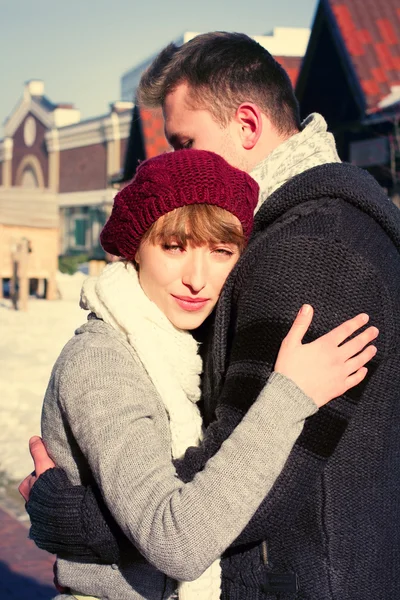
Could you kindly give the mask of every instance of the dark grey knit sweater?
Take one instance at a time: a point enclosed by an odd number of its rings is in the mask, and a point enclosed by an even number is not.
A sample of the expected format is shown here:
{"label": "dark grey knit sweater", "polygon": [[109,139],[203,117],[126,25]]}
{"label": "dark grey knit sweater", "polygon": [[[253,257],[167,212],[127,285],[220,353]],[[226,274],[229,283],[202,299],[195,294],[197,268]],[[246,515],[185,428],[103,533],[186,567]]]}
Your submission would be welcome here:
{"label": "dark grey knit sweater", "polygon": [[[312,340],[347,318],[365,310],[379,329],[378,353],[363,384],[330,404],[308,420],[281,475],[246,529],[223,559],[223,600],[301,599],[314,600],[399,600],[400,582],[397,572],[400,561],[400,360],[400,212],[388,200],[374,179],[364,172],[345,163],[318,166],[295,177],[275,192],[257,213],[253,240],[228,280],[218,306],[213,340],[207,359],[204,386],[205,408],[210,424],[202,447],[189,450],[178,466],[179,476],[187,482],[204,466],[253,403],[272,369],[280,344],[302,302],[312,303],[317,312],[308,338]],[[57,469],[39,479],[28,507],[32,520],[32,537],[53,552],[56,540],[47,538],[43,526],[43,505],[70,544],[69,550],[83,546],[94,558],[117,561],[116,540],[111,534],[112,525],[101,514],[91,489],[65,487],[57,492]],[[73,529],[64,508],[66,497],[73,498],[82,520]]]}

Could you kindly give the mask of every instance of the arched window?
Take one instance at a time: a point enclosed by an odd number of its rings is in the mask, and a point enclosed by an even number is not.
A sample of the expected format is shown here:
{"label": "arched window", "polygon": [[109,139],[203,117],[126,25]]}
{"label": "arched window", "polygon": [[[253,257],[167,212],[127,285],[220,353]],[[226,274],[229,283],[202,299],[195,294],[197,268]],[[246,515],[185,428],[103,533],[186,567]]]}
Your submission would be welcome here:
{"label": "arched window", "polygon": [[21,178],[20,186],[27,189],[38,188],[39,186],[36,174],[32,167],[29,166],[24,169]]}
{"label": "arched window", "polygon": [[15,185],[30,189],[37,188],[44,189],[45,185],[43,173],[40,163],[37,157],[31,154],[24,157],[18,166],[15,178]]}

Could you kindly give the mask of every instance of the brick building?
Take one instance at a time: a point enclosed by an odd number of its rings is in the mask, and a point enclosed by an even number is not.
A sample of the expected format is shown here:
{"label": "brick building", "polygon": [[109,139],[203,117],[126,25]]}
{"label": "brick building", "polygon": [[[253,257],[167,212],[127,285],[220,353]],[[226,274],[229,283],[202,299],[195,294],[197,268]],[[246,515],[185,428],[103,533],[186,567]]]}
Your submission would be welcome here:
{"label": "brick building", "polygon": [[81,122],[79,111],[69,104],[53,104],[44,94],[44,83],[36,80],[25,84],[23,96],[6,121],[4,127],[4,138],[0,142],[0,279],[11,278],[13,269],[13,252],[22,238],[29,239],[31,251],[29,255],[28,270],[29,279],[46,283],[47,297],[54,297],[56,293],[54,284],[58,256],[80,253],[95,257],[99,251],[98,234],[111,208],[115,191],[109,183],[111,176],[121,170],[127,146],[132,116],[132,103],[120,102],[111,106],[108,114]]}

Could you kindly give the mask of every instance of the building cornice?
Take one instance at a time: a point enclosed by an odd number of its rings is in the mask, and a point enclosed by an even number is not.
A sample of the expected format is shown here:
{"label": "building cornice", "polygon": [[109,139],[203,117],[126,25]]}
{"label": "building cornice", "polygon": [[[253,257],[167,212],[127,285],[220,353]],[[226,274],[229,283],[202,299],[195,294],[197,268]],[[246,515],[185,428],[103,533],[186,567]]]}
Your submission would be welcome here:
{"label": "building cornice", "polygon": [[54,128],[45,134],[46,144],[48,152],[57,152],[60,150],[59,137],[59,130],[56,128]]}
{"label": "building cornice", "polygon": [[56,196],[53,192],[47,190],[33,189],[28,189],[20,187],[8,187],[0,186],[0,224],[7,225],[34,227],[58,227],[59,221],[58,206]]}
{"label": "building cornice", "polygon": [[105,188],[105,189],[75,192],[57,194],[58,202],[60,208],[71,207],[85,206],[112,205],[115,196],[118,190],[111,188]]}
{"label": "building cornice", "polygon": [[[133,114],[130,110],[125,113],[119,114],[112,112],[110,115],[104,116],[58,129],[58,148],[60,151],[99,144],[115,140],[123,139],[129,137],[131,119]],[[48,131],[45,136],[48,150],[52,151],[55,136],[54,132]]]}
{"label": "building cornice", "polygon": [[133,111],[129,109],[129,111],[119,115],[120,138],[121,139],[125,139],[129,137],[130,133],[131,124]]}

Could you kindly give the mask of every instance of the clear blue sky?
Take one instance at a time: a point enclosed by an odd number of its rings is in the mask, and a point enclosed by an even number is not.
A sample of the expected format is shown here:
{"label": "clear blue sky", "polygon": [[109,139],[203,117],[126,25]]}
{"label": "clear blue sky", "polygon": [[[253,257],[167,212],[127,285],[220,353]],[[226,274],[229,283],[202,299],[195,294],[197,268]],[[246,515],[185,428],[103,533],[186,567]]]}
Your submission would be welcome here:
{"label": "clear blue sky", "polygon": [[[318,0],[155,0],[151,1],[125,0],[0,0],[0,127],[22,94],[24,81],[35,78],[44,80],[46,95],[54,102],[71,102],[80,109],[83,119],[107,112],[109,103],[120,98],[120,75],[186,31],[210,31],[217,30],[240,31],[249,34],[269,33],[275,26],[310,27]],[[1,127],[0,138],[4,135]]]}

